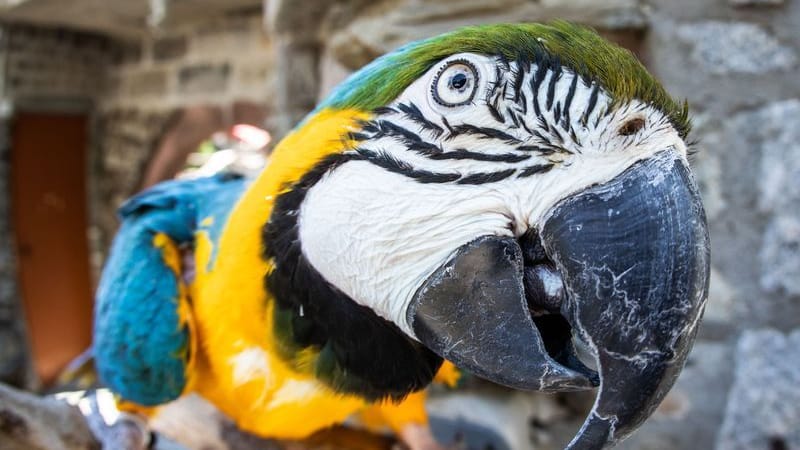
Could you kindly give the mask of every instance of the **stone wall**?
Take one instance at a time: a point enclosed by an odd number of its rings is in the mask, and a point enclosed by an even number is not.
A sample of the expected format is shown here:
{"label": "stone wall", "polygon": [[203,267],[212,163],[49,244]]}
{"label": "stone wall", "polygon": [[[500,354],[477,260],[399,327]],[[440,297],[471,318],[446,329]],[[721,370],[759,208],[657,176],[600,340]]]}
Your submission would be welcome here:
{"label": "stone wall", "polygon": [[[250,10],[245,12],[225,14],[189,24],[158,29],[140,41],[118,43],[118,54],[106,71],[106,92],[97,104],[98,115],[95,125],[98,135],[95,150],[95,180],[93,230],[92,236],[100,250],[107,248],[117,224],[114,212],[121,202],[142,187],[147,167],[165,134],[180,121],[183,109],[200,105],[214,110],[214,120],[210,132],[230,125],[241,117],[240,111],[242,104],[260,110],[261,114],[271,117],[273,51],[268,36],[263,32],[261,11]],[[103,256],[99,254],[94,257],[99,261]]]}
{"label": "stone wall", "polygon": [[29,354],[24,322],[17,319],[23,315],[17,292],[15,256],[13,250],[13,232],[10,216],[9,182],[8,175],[9,155],[8,148],[9,132],[8,111],[0,104],[0,381],[17,386],[34,387],[35,383]]}
{"label": "stone wall", "polygon": [[16,24],[0,26],[0,66],[3,74],[0,84],[0,350],[0,380],[29,388],[37,387],[31,364],[24,323],[17,282],[16,258],[11,213],[9,161],[11,140],[10,134],[15,111],[29,109],[59,111],[63,110],[89,112],[91,103],[104,92],[104,72],[107,62],[113,57],[114,45],[109,38],[90,33],[60,29],[48,29]]}
{"label": "stone wall", "polygon": [[[712,274],[710,302],[700,336],[700,350],[691,356],[696,371],[702,371],[706,386],[698,392],[691,371],[683,377],[683,389],[676,389],[675,395],[685,395],[686,412],[671,427],[664,421],[642,429],[646,434],[659,426],[663,442],[703,442],[702,448],[732,449],[759,448],[800,448],[800,404],[795,400],[800,357],[795,349],[789,350],[788,337],[780,335],[800,327],[800,144],[800,77],[796,76],[800,61],[800,4],[796,1],[762,1],[682,0],[662,3],[651,10],[650,31],[646,40],[651,67],[673,93],[689,98],[696,124],[693,138],[698,141],[695,163],[708,214],[712,243]],[[713,415],[701,413],[713,404]]]}
{"label": "stone wall", "polygon": [[[263,29],[261,11],[249,9],[241,12],[209,16],[205,20],[157,29],[145,39],[125,40],[106,35],[64,28],[8,23],[0,27],[0,126],[0,272],[0,347],[4,351],[14,349],[25,355],[25,345],[16,282],[12,232],[9,221],[7,125],[13,122],[14,111],[26,109],[45,111],[78,111],[88,114],[91,122],[89,153],[89,239],[95,279],[117,226],[116,209],[128,197],[141,188],[147,167],[166,132],[180,120],[183,109],[199,105],[215,110],[215,121],[209,125],[209,134],[238,120],[257,121],[270,112],[272,47]],[[31,387],[29,372],[16,356],[0,352],[0,379]],[[7,361],[17,369],[7,369],[1,364]]]}

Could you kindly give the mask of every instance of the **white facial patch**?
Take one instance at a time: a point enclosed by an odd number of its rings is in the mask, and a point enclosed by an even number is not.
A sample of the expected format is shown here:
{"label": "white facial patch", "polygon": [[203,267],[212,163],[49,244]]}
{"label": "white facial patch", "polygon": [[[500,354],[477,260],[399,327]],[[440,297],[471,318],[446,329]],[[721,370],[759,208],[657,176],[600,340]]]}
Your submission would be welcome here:
{"label": "white facial patch", "polygon": [[520,236],[531,228],[540,229],[553,207],[566,198],[593,185],[609,181],[636,162],[668,149],[685,158],[686,147],[663,113],[638,101],[613,109],[608,95],[595,83],[588,83],[567,68],[520,67],[515,63],[475,54],[458,54],[444,60],[409,86],[393,103],[384,108],[360,130],[353,153],[361,159],[347,162],[327,174],[307,192],[298,220],[303,255],[326,280],[360,304],[399,326],[408,336],[415,336],[405,316],[409,304],[422,283],[460,247],[481,236]]}
{"label": "white facial patch", "polygon": [[366,161],[354,161],[345,164],[325,177],[309,191],[301,208],[299,219],[299,236],[304,255],[323,277],[360,304],[371,308],[380,316],[396,324],[409,335],[414,336],[405,319],[405,310],[413,295],[426,277],[447,259],[453,250],[476,237],[484,235],[513,235],[510,226],[513,220],[501,194],[485,186],[457,186],[418,183],[399,174],[389,172]]}

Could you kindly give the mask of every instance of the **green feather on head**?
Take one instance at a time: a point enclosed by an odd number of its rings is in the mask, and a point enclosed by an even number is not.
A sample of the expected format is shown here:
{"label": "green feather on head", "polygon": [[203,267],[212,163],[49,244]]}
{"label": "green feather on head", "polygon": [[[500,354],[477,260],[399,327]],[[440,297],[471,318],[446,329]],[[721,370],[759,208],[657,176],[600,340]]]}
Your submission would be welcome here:
{"label": "green feather on head", "polygon": [[682,138],[686,137],[691,129],[687,102],[673,99],[631,52],[607,41],[590,28],[559,20],[546,24],[499,24],[466,27],[443,35],[408,44],[393,52],[382,56],[355,73],[332,93],[318,108],[355,108],[368,111],[389,104],[408,86],[439,61],[448,56],[459,53],[475,53],[489,55],[498,55],[511,61],[524,61],[566,66],[587,81],[595,80],[610,94],[615,105],[635,99],[654,106],[665,113]]}

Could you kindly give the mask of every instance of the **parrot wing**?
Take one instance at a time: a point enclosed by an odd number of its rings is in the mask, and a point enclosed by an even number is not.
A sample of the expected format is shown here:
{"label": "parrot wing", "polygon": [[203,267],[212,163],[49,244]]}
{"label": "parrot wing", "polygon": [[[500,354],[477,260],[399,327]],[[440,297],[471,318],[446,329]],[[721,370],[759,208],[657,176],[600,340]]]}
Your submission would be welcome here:
{"label": "parrot wing", "polygon": [[187,268],[182,261],[182,251],[190,250],[201,220],[220,210],[226,216],[245,184],[241,178],[217,176],[209,178],[164,182],[127,201],[120,209],[121,227],[113,244],[101,278],[96,297],[93,350],[100,379],[126,400],[147,406],[162,404],[180,396],[186,388],[193,345],[193,327],[187,283]]}

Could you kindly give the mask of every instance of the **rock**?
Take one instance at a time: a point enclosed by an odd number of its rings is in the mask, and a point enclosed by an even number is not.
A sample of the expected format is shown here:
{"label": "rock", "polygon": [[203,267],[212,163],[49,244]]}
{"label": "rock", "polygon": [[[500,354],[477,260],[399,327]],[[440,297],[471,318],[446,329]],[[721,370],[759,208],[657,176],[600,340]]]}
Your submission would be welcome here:
{"label": "rock", "polygon": [[760,286],[768,292],[785,292],[791,295],[800,295],[800,101],[795,99],[774,103],[755,111],[737,117],[735,126],[745,127],[747,137],[754,142],[761,157],[758,205],[760,211],[771,215],[764,232],[760,255],[761,267]]}
{"label": "rock", "polygon": [[3,450],[39,450],[51,449],[74,450],[99,450],[99,445],[90,431],[81,413],[77,408],[52,398],[42,398],[0,384],[0,443]]}
{"label": "rock", "polygon": [[790,47],[782,45],[777,39],[755,24],[740,22],[706,21],[679,26],[677,36],[692,46],[691,58],[704,70],[710,73],[719,75],[736,74],[762,74],[766,72],[790,69],[797,63],[797,56]]}
{"label": "rock", "polygon": [[784,4],[784,0],[729,0],[729,3],[734,6],[775,6]]}
{"label": "rock", "polygon": [[751,134],[760,141],[760,149],[761,158],[760,177],[762,181],[760,188],[759,208],[765,212],[781,212],[792,208],[800,214],[800,100],[793,99],[774,103],[747,115],[736,123],[747,126]]}
{"label": "rock", "polygon": [[126,76],[119,81],[118,88],[127,95],[138,97],[158,97],[166,95],[168,86],[168,81],[167,72],[162,69],[143,69],[145,70],[132,71]]}
{"label": "rock", "polygon": [[712,266],[710,272],[709,295],[703,320],[705,326],[709,321],[724,322],[730,321],[735,316],[734,311],[737,302],[736,291],[730,283],[716,268]]}
{"label": "rock", "polygon": [[791,295],[800,295],[800,218],[779,215],[770,222],[764,234],[764,242],[760,254],[762,273],[760,281],[762,288],[768,291],[778,292],[783,291]]}
{"label": "rock", "polygon": [[186,36],[182,35],[177,35],[175,36],[170,36],[157,39],[152,43],[152,51],[153,59],[157,61],[163,61],[175,59],[183,57],[186,54],[188,46],[188,42]]}
{"label": "rock", "polygon": [[229,63],[216,64],[206,63],[202,63],[181,68],[178,74],[178,87],[180,92],[186,94],[199,94],[224,91],[227,87],[229,76],[231,71]]}
{"label": "rock", "polygon": [[772,329],[744,332],[740,338],[736,350],[736,366],[734,383],[730,391],[722,427],[716,441],[716,450],[785,449],[800,449],[800,392],[797,388],[800,383],[800,328],[798,328],[788,335]]}

